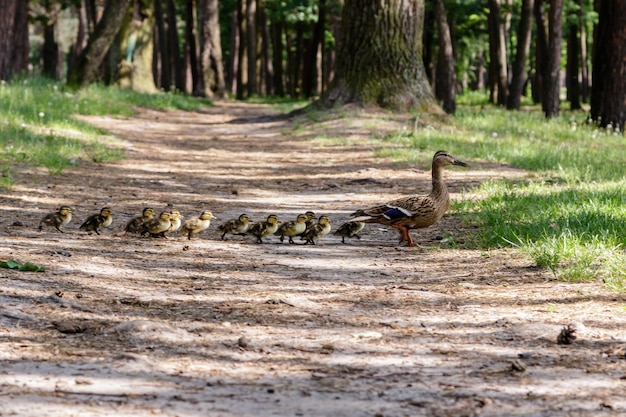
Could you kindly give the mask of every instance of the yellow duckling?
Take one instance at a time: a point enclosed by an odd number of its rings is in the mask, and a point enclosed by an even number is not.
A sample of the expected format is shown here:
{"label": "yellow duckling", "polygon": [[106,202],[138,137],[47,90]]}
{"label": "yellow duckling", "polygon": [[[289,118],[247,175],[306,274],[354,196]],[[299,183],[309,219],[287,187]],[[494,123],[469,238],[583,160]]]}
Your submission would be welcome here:
{"label": "yellow duckling", "polygon": [[57,212],[50,213],[45,216],[40,222],[39,227],[40,232],[44,225],[52,226],[61,233],[65,233],[61,229],[61,227],[65,227],[72,219],[71,208],[68,206],[61,206]]}
{"label": "yellow duckling", "polygon": [[198,218],[191,219],[187,221],[183,224],[181,229],[181,233],[187,234],[189,241],[192,235],[199,233],[207,229],[210,225],[210,221],[215,218],[211,211],[204,210]]}
{"label": "yellow duckling", "polygon": [[100,213],[89,216],[85,221],[80,227],[80,231],[81,230],[89,232],[94,232],[99,235],[99,230],[109,227],[111,224],[113,219],[112,216],[112,211],[110,207],[105,207],[100,210]]}
{"label": "yellow duckling", "polygon": [[145,222],[141,225],[140,232],[142,235],[149,234],[153,237],[161,237],[166,238],[164,233],[170,228],[171,224],[170,217],[171,219],[171,214],[168,210],[163,212],[161,212],[158,218],[153,218]]}
{"label": "yellow duckling", "polygon": [[277,215],[272,214],[268,216],[266,221],[253,224],[248,230],[247,233],[257,237],[257,243],[263,243],[262,238],[274,233],[278,230],[279,219]]}
{"label": "yellow duckling", "polygon": [[306,226],[307,216],[304,214],[300,214],[295,221],[290,221],[282,224],[277,230],[274,235],[280,236],[280,241],[283,242],[286,235],[289,239],[289,243],[294,243],[293,238],[294,236],[298,236],[306,230]]}
{"label": "yellow duckling", "polygon": [[446,151],[436,151],[432,161],[432,189],[429,195],[412,195],[400,198],[369,208],[356,211],[352,216],[358,216],[352,220],[367,223],[377,223],[390,226],[400,231],[400,243],[406,241],[409,246],[418,246],[413,242],[409,230],[429,227],[438,221],[445,213],[449,206],[449,194],[443,178],[443,170],[445,166],[452,165],[467,167],[468,164],[457,159]]}
{"label": "yellow duckling", "polygon": [[124,232],[122,236],[126,235],[128,233],[139,233],[141,230],[141,225],[145,222],[153,218],[154,214],[154,209],[150,207],[145,207],[143,210],[142,215],[134,218],[129,221],[126,226]]}
{"label": "yellow duckling", "polygon": [[177,210],[172,210],[170,213],[171,216],[170,219],[171,224],[169,229],[164,233],[169,234],[175,233],[180,230],[182,223],[182,217],[179,211]]}
{"label": "yellow duckling", "polygon": [[362,238],[358,234],[364,227],[366,223],[353,221],[349,221],[342,224],[333,234],[337,236],[342,236],[342,243],[345,243],[345,237],[355,237],[359,239]]}
{"label": "yellow duckling", "polygon": [[325,215],[321,215],[317,223],[316,223],[307,228],[301,236],[301,240],[305,240],[305,244],[310,244],[315,245],[316,241],[327,235],[331,231],[331,227],[330,218]]}
{"label": "yellow duckling", "polygon": [[249,223],[250,222],[248,214],[242,214],[236,219],[232,219],[224,223],[217,228],[223,232],[221,238],[223,240],[225,240],[225,235],[228,234],[238,235],[245,234],[250,226]]}

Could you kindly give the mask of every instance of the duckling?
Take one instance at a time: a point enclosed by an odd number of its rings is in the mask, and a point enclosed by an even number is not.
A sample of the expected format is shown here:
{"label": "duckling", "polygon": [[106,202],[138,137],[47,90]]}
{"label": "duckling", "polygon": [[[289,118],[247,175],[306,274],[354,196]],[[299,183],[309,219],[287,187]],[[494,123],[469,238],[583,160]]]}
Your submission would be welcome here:
{"label": "duckling", "polygon": [[267,236],[276,232],[278,228],[279,219],[277,215],[272,214],[268,216],[266,221],[253,224],[248,230],[247,233],[257,237],[257,243],[263,243],[262,238]]}
{"label": "duckling", "polygon": [[353,221],[349,221],[342,224],[333,234],[337,236],[342,236],[342,243],[345,243],[345,237],[355,237],[359,239],[362,238],[358,234],[364,227],[366,223]]}
{"label": "duckling", "polygon": [[293,238],[294,236],[298,236],[306,230],[306,224],[307,216],[304,214],[300,214],[295,221],[290,221],[282,224],[273,235],[281,236],[280,237],[281,244],[284,240],[284,238],[286,235],[289,239],[289,243],[294,243]]}
{"label": "duckling", "polygon": [[122,236],[126,235],[128,233],[139,233],[141,230],[141,225],[145,222],[153,218],[154,214],[154,209],[150,207],[145,207],[143,210],[142,215],[134,218],[129,221],[126,226],[124,232]]}
{"label": "duckling", "polygon": [[313,225],[315,224],[316,216],[314,212],[312,211],[308,211],[304,213],[307,218],[306,222],[306,227],[307,229]]}
{"label": "duckling", "polygon": [[301,240],[305,240],[305,244],[310,244],[315,245],[316,241],[327,235],[331,231],[331,227],[330,218],[325,215],[321,215],[317,223],[316,223],[307,228],[301,235]]}
{"label": "duckling", "polygon": [[468,167],[468,164],[457,159],[447,151],[437,151],[433,157],[432,166],[432,191],[427,195],[413,195],[399,198],[383,204],[354,212],[352,216],[356,217],[352,221],[368,223],[377,223],[390,226],[400,231],[400,243],[406,241],[409,246],[417,246],[413,241],[409,231],[413,229],[426,228],[437,222],[442,217],[449,207],[449,194],[442,175],[444,166],[453,165]]}
{"label": "duckling", "polygon": [[57,230],[62,233],[64,233],[61,227],[65,227],[72,219],[71,208],[68,206],[61,206],[57,212],[50,213],[43,217],[39,225],[39,230],[41,231],[44,225],[53,226]]}
{"label": "duckling", "polygon": [[249,216],[246,214],[242,214],[236,219],[232,219],[224,223],[218,227],[218,230],[222,231],[223,233],[220,240],[225,240],[225,234],[237,234],[241,235],[246,233],[249,227]]}
{"label": "duckling", "polygon": [[182,225],[181,232],[188,235],[188,240],[190,240],[192,235],[200,232],[207,229],[210,225],[210,221],[215,218],[211,211],[205,210],[200,215],[198,218],[191,219],[187,221]]}
{"label": "duckling", "polygon": [[105,207],[100,210],[100,213],[89,216],[85,221],[80,227],[80,231],[81,230],[89,232],[94,232],[99,235],[99,230],[109,227],[111,224],[113,219],[112,216],[112,211],[110,207]]}
{"label": "duckling", "polygon": [[153,237],[161,237],[166,238],[164,232],[170,228],[171,224],[170,217],[171,219],[171,214],[168,210],[163,212],[161,212],[158,218],[153,218],[148,220],[141,225],[140,230],[141,235],[149,234]]}
{"label": "duckling", "polygon": [[171,234],[177,232],[181,227],[182,222],[182,218],[180,212],[177,210],[172,210],[170,213],[171,217],[170,218],[171,223],[170,228],[164,233],[168,234]]}

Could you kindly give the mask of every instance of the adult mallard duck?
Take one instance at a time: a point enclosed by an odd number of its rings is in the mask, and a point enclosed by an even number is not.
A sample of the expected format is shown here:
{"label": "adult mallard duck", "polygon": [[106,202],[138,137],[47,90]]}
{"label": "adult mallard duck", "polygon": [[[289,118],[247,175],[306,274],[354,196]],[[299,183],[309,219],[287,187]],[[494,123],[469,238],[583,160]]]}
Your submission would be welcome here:
{"label": "adult mallard duck", "polygon": [[52,226],[61,233],[65,233],[60,228],[67,225],[71,221],[72,217],[72,209],[68,206],[61,206],[58,211],[47,214],[40,222],[39,227],[40,232],[44,225]]}
{"label": "adult mallard duck", "polygon": [[279,216],[272,214],[268,216],[266,221],[261,222],[253,224],[248,230],[247,233],[257,237],[257,243],[263,243],[262,237],[263,238],[277,231],[279,223]]}
{"label": "adult mallard duck", "polygon": [[181,233],[186,234],[189,241],[192,235],[199,233],[207,229],[210,225],[211,220],[215,218],[211,211],[205,210],[200,215],[198,218],[191,219],[187,221],[182,225],[181,229]]}
{"label": "adult mallard duck", "polygon": [[228,234],[238,235],[245,234],[249,228],[249,224],[250,220],[248,214],[242,214],[236,219],[232,219],[222,224],[217,228],[223,233],[220,240],[225,240],[225,235]]}
{"label": "adult mallard duck", "polygon": [[360,239],[360,235],[357,234],[364,228],[365,224],[366,223],[354,221],[347,221],[340,226],[333,234],[337,236],[342,236],[342,243],[345,243],[345,237],[355,237]]}
{"label": "adult mallard duck", "polygon": [[295,221],[290,221],[282,224],[278,228],[274,235],[280,236],[280,241],[283,242],[286,235],[289,239],[289,243],[294,243],[293,238],[294,236],[298,236],[306,230],[306,224],[307,216],[304,214],[300,214]]}
{"label": "adult mallard duck", "polygon": [[94,232],[99,236],[99,230],[110,226],[112,222],[112,211],[110,207],[103,207],[98,214],[94,214],[88,217],[85,221],[80,227],[80,231],[81,230],[89,232]]}
{"label": "adult mallard duck", "polygon": [[145,207],[142,212],[142,215],[132,219],[126,224],[124,234],[123,232],[122,237],[128,233],[139,233],[142,224],[147,221],[153,218],[154,214],[154,209],[151,207]]}
{"label": "adult mallard duck", "polygon": [[442,217],[449,207],[449,194],[442,175],[444,166],[453,165],[468,167],[466,163],[459,160],[446,151],[437,151],[433,157],[432,166],[432,191],[427,195],[413,195],[400,198],[366,209],[359,210],[351,215],[356,217],[351,221],[370,223],[377,223],[390,226],[400,231],[400,243],[407,241],[408,246],[417,246],[413,241],[409,232],[412,229],[426,228],[437,222]]}
{"label": "adult mallard duck", "polygon": [[316,241],[327,235],[331,231],[331,227],[330,218],[325,215],[321,215],[317,223],[311,225],[303,232],[301,236],[301,240],[305,240],[305,244],[310,244],[315,245]]}

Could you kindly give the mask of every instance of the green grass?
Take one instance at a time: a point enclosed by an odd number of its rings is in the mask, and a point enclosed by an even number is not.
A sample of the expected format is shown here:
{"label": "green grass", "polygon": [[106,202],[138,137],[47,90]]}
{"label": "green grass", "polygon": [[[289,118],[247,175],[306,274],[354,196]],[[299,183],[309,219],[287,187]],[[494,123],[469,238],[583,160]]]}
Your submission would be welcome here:
{"label": "green grass", "polygon": [[[626,144],[624,134],[599,129],[586,123],[586,112],[564,112],[559,119],[547,121],[538,107],[513,112],[490,106],[485,95],[474,94],[460,99],[457,113],[445,126],[411,129],[372,139],[388,144],[378,151],[377,155],[391,158],[401,164],[417,164],[424,168],[429,166],[434,151],[444,148],[470,164],[497,163],[526,170],[528,175],[518,180],[494,180],[485,182],[476,190],[471,190],[474,198],[467,197],[452,205],[452,209],[461,214],[467,221],[480,226],[464,246],[486,250],[505,247],[514,247],[534,261],[537,266],[550,270],[557,278],[568,281],[602,280],[608,288],[619,293],[626,292],[626,153],[622,151]],[[333,144],[332,139],[324,138],[325,144]]]}
{"label": "green grass", "polygon": [[210,101],[193,98],[174,93],[142,94],[129,90],[93,85],[86,89],[78,91],[65,91],[63,84],[42,78],[26,78],[0,84],[0,187],[10,188],[15,182],[13,171],[16,164],[23,164],[39,167],[45,167],[51,175],[59,175],[69,166],[79,164],[81,160],[88,159],[98,163],[123,158],[124,152],[118,142],[104,131],[76,119],[74,115],[110,115],[123,117],[133,115],[138,107],[147,107],[164,110],[166,109],[197,110],[204,106],[210,105]]}

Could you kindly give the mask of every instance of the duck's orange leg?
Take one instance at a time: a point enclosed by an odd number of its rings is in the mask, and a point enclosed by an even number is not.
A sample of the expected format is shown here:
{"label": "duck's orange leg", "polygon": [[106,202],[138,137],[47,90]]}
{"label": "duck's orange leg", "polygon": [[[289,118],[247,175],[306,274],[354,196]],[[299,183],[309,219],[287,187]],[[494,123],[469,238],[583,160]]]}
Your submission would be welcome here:
{"label": "duck's orange leg", "polygon": [[417,246],[412,240],[409,230],[406,227],[398,225],[392,225],[393,228],[395,228],[400,231],[401,235],[400,243],[404,242],[402,241],[407,241],[407,245],[411,247],[413,247]]}

